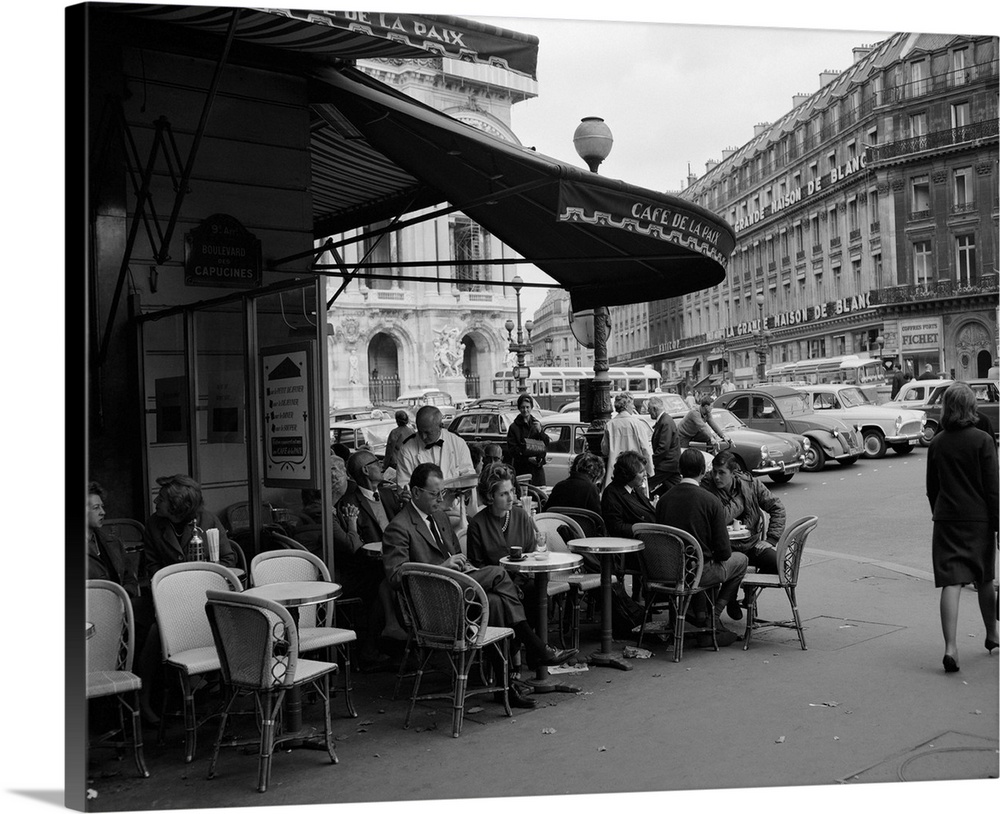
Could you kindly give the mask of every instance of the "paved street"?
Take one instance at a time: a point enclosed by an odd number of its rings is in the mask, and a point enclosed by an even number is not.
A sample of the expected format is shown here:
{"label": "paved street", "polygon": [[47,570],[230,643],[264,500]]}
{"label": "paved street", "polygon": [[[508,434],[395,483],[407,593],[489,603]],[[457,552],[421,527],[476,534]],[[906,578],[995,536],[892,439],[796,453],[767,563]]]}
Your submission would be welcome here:
{"label": "paved street", "polygon": [[[167,747],[158,747],[147,729],[150,780],[136,780],[130,761],[92,764],[93,811],[301,803],[424,800],[444,798],[813,785],[831,786],[831,794],[849,794],[843,787],[861,783],[998,777],[998,656],[988,657],[974,592],[963,593],[959,627],[961,673],[944,674],[937,593],[930,578],[930,519],[923,486],[926,449],[909,454],[801,475],[776,489],[793,519],[812,512],[821,518],[804,555],[799,595],[809,649],[803,653],[792,630],[773,629],[756,633],[747,653],[738,644],[718,652],[688,648],[681,663],[674,665],[663,642],[649,641],[653,656],[628,672],[598,668],[571,677],[582,693],[540,696],[539,708],[506,719],[491,700],[470,711],[461,739],[451,739],[448,704],[419,705],[411,729],[402,730],[405,702],[389,700],[395,676],[386,673],[356,677],[358,719],[342,718],[342,698],[333,702],[340,765],[330,766],[319,752],[276,755],[271,788],[265,796],[254,792],[255,757],[225,751],[216,780],[205,780],[212,729],[205,730],[194,764],[183,765],[180,732],[174,728]],[[761,616],[783,619],[789,609],[782,593],[771,591],[761,599]],[[963,800],[997,788],[982,781],[962,786]],[[585,650],[597,647],[597,627],[585,629]],[[743,622],[726,622],[740,632]]]}

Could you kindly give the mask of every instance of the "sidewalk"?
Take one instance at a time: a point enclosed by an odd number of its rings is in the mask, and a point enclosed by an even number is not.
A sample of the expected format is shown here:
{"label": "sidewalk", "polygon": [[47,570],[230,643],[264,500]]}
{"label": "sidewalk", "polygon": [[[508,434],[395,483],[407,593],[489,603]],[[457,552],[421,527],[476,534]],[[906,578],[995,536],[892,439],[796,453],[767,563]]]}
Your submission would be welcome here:
{"label": "sidewalk", "polygon": [[[224,749],[214,781],[205,779],[215,726],[201,731],[195,762],[183,764],[181,730],[175,725],[164,748],[156,745],[154,730],[145,730],[150,779],[139,780],[129,759],[117,762],[102,750],[88,775],[98,796],[89,803],[94,811],[493,797],[980,778],[998,776],[998,654],[988,657],[975,592],[964,591],[960,611],[960,673],[944,673],[937,591],[921,572],[805,549],[798,593],[808,649],[801,651],[794,629],[757,630],[746,653],[739,642],[718,652],[688,647],[680,664],[671,662],[672,649],[655,639],[643,640],[653,657],[633,660],[631,672],[599,667],[570,677],[582,693],[536,696],[539,706],[507,719],[487,695],[473,701],[460,739],[451,738],[449,703],[418,704],[409,731],[402,728],[407,700],[390,701],[396,675],[385,673],[355,676],[357,719],[343,718],[343,698],[332,701],[339,765],[329,765],[322,752],[279,754],[273,760],[271,788],[262,796],[255,791],[256,757]],[[783,592],[770,589],[760,597],[760,615],[768,619],[791,618]],[[583,631],[584,653],[598,648],[599,629],[591,623]],[[723,617],[729,627],[742,634],[745,624]],[[100,769],[119,773],[101,778]]]}

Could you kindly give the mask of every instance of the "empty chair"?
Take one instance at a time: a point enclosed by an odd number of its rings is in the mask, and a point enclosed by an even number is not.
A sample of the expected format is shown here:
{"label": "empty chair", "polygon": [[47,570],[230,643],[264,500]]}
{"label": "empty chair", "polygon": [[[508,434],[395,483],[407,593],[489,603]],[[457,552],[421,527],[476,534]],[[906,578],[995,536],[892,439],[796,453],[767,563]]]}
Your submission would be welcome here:
{"label": "empty chair", "polygon": [[270,534],[271,538],[279,548],[285,550],[308,551],[308,549],[301,543],[283,534],[272,531]]}
{"label": "empty chair", "polygon": [[223,710],[208,775],[213,778],[231,707],[239,695],[254,694],[260,739],[227,741],[227,745],[236,746],[259,743],[258,762],[258,791],[265,792],[269,783],[272,753],[277,743],[303,737],[303,732],[280,732],[281,708],[286,690],[310,684],[314,686],[323,700],[325,745],[332,763],[338,763],[332,738],[329,696],[329,675],[338,669],[335,663],[301,659],[297,630],[289,612],[279,604],[265,599],[224,591],[208,591],[204,610],[218,653],[223,679],[232,692]]}
{"label": "empty chair", "polygon": [[[299,608],[298,637],[300,650],[304,653],[335,647],[344,664],[344,690],[347,712],[350,717],[357,717],[351,697],[350,645],[358,639],[355,630],[332,626],[334,615],[334,602]],[[258,586],[280,582],[311,581],[332,582],[328,568],[321,559],[306,551],[280,549],[259,554],[251,561],[250,573],[253,585]]]}
{"label": "empty chair", "polygon": [[[748,611],[743,650],[748,648],[754,626],[777,626],[793,628],[797,631],[801,649],[807,650],[795,593],[802,553],[808,536],[818,523],[817,516],[806,516],[787,526],[777,544],[777,554],[778,574],[747,573],[741,584],[746,592]],[[756,621],[756,602],[761,592],[767,588],[779,588],[784,590],[789,602],[793,616],[793,620],[762,623]]]}
{"label": "empty chair", "polygon": [[[579,650],[579,630],[582,605],[586,592],[601,589],[600,573],[554,573],[550,579],[550,585],[554,583],[563,583],[569,586],[570,594],[572,642],[570,646]],[[566,515],[554,512],[544,512],[536,515],[534,521],[539,530],[546,533],[547,545],[550,551],[571,552],[559,527],[568,529],[569,539],[582,539],[586,536],[578,523]]]}
{"label": "empty chair", "polygon": [[134,621],[129,597],[123,588],[117,584],[106,580],[88,580],[86,597],[87,621],[94,625],[94,633],[86,642],[87,676],[86,696],[88,700],[112,696],[116,699],[121,738],[111,742],[105,741],[102,745],[119,747],[128,745],[124,716],[125,710],[131,715],[131,744],[137,769],[141,777],[150,776],[144,761],[141,731],[139,693],[141,686],[141,679],[132,672],[134,640]]}
{"label": "empty chair", "polygon": [[[654,600],[658,595],[665,595],[670,605],[673,621],[674,663],[682,659],[686,614],[693,596],[703,592],[707,594],[710,604],[714,606],[720,585],[704,586],[700,585],[704,564],[702,546],[691,534],[678,528],[659,524],[640,523],[633,525],[633,534],[646,545],[639,553],[640,566],[644,580],[645,605],[643,619],[637,642],[640,646]],[[708,614],[714,650],[719,650],[716,638],[716,618],[710,607]]]}
{"label": "empty chair", "polygon": [[[513,636],[513,628],[489,626],[489,606],[485,590],[469,576],[442,566],[419,563],[404,563],[399,570],[401,591],[417,649],[419,663],[403,728],[408,728],[415,701],[451,697],[453,709],[453,738],[460,735],[463,723],[466,698],[471,695],[502,690],[506,716],[511,716],[508,694],[508,638]],[[419,696],[422,675],[432,655],[437,652],[444,653],[448,659],[452,674],[452,692]],[[468,675],[486,647],[494,647],[502,664],[498,669],[502,685],[468,690]]]}
{"label": "empty chair", "polygon": [[[240,581],[230,569],[220,564],[208,562],[185,562],[164,567],[154,574],[151,581],[151,587],[160,636],[163,660],[166,666],[178,673],[182,691],[185,732],[185,760],[189,763],[193,759],[196,743],[197,719],[191,678],[220,670],[220,664],[214,641],[204,610],[206,590],[241,591]],[[165,721],[164,714],[161,718],[161,740]]]}
{"label": "empty chair", "polygon": [[575,520],[583,532],[583,537],[605,537],[607,533],[603,518],[600,514],[583,508],[573,507],[546,506],[546,511],[558,513]]}
{"label": "empty chair", "polygon": [[235,573],[243,588],[247,587],[249,577],[248,572],[245,554],[241,546],[234,540],[230,539],[229,541],[231,548],[236,555],[237,560],[236,567],[243,573]]}

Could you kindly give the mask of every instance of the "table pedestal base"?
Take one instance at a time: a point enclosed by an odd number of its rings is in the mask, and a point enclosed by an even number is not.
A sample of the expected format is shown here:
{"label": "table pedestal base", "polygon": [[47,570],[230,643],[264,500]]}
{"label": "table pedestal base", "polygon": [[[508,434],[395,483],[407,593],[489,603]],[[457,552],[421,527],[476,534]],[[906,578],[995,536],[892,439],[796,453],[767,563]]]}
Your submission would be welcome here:
{"label": "table pedestal base", "polygon": [[588,659],[588,664],[595,666],[613,667],[625,671],[631,671],[633,667],[621,654],[598,652],[594,652]]}

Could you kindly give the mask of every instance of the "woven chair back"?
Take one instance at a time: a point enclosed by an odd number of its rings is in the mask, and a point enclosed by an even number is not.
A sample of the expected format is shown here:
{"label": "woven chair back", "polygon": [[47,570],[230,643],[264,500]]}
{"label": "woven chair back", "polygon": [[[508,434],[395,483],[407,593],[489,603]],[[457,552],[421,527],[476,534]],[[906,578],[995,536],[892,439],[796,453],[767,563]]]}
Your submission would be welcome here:
{"label": "woven chair back", "polygon": [[102,524],[102,528],[121,541],[127,550],[137,547],[142,547],[144,540],[144,526],[141,522],[128,518],[117,518],[113,519],[105,519]]}
{"label": "woven chair back", "polygon": [[220,660],[224,680],[231,685],[248,689],[265,690],[289,686],[293,683],[297,664],[298,646],[297,632],[291,616],[285,608],[269,600],[225,591],[208,591],[205,611]]}
{"label": "woven chair back", "polygon": [[277,532],[271,531],[270,535],[275,544],[284,550],[307,551],[309,550],[301,543],[287,536]]}
{"label": "woven chair back", "polygon": [[777,546],[777,561],[779,565],[779,581],[784,585],[795,587],[797,583],[802,554],[808,536],[816,527],[818,523],[818,516],[806,516],[794,522],[785,529]]}
{"label": "woven chair back", "polygon": [[87,640],[86,655],[88,672],[131,671],[133,658],[134,630],[133,612],[127,593],[120,585],[106,580],[88,580],[86,584],[86,620],[95,626],[93,635]]}
{"label": "woven chair back", "polygon": [[230,545],[237,557],[237,567],[241,568],[246,573],[248,569],[245,554],[241,546],[234,540],[230,539]]}
{"label": "woven chair back", "polygon": [[584,537],[602,537],[607,536],[606,526],[601,515],[589,510],[575,507],[566,507],[546,506],[547,513],[555,512],[566,516],[576,521],[584,533]]}
{"label": "woven chair back", "polygon": [[196,648],[213,646],[213,639],[204,610],[206,592],[211,590],[240,592],[242,587],[232,571],[220,564],[208,562],[191,562],[171,565],[156,572],[152,577],[151,586],[164,659],[170,658],[173,654]]}
{"label": "woven chair back", "polygon": [[679,594],[693,593],[699,587],[704,565],[702,548],[696,539],[686,531],[666,525],[641,523],[633,525],[633,534],[646,545],[639,553],[641,572],[647,581],[669,586],[672,591]]}
{"label": "woven chair back", "polygon": [[584,533],[580,525],[573,519],[562,513],[550,512],[536,514],[533,519],[538,530],[545,533],[548,550],[558,552],[570,552],[566,539],[560,531],[560,527],[568,529],[568,539],[581,539],[585,537]]}
{"label": "woven chair back", "polygon": [[251,527],[249,509],[249,504],[246,500],[232,504],[225,509],[225,523],[229,532],[232,534],[250,531]]}
{"label": "woven chair back", "polygon": [[[324,562],[318,557],[307,551],[278,549],[259,554],[252,559],[250,572],[253,585],[257,586],[281,582],[304,581],[332,581],[329,570]],[[319,605],[304,606],[299,609],[299,628],[314,628],[322,623],[318,621],[332,618],[332,602]],[[319,614],[320,607],[325,610]]]}
{"label": "woven chair back", "polygon": [[469,576],[441,566],[416,563],[405,563],[400,567],[401,589],[418,646],[449,650],[457,652],[481,646],[489,620],[489,606],[485,590]]}

